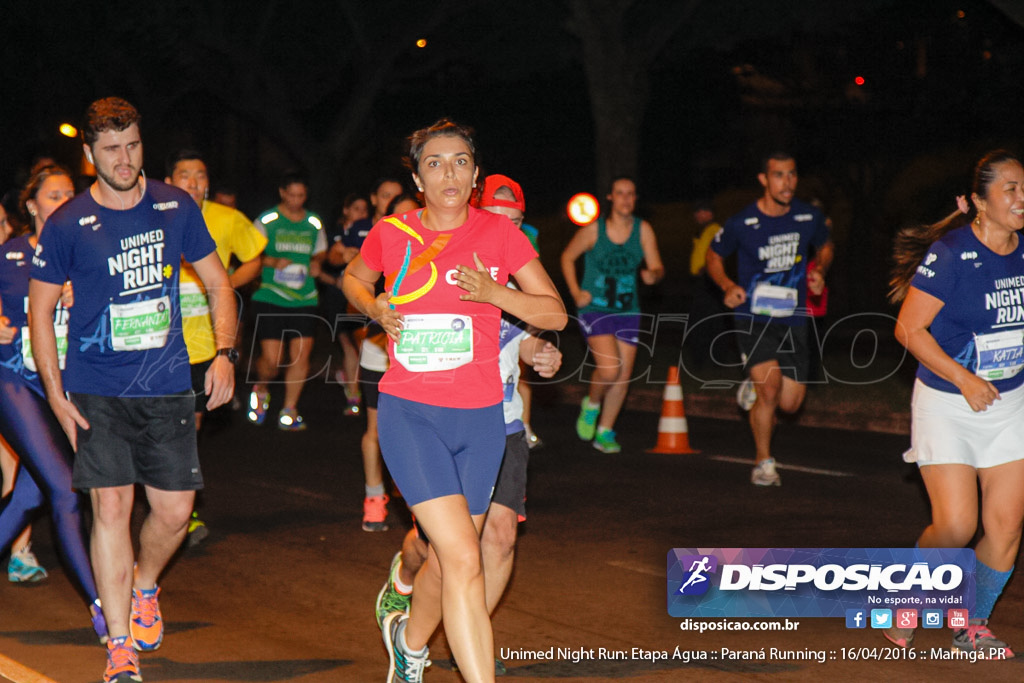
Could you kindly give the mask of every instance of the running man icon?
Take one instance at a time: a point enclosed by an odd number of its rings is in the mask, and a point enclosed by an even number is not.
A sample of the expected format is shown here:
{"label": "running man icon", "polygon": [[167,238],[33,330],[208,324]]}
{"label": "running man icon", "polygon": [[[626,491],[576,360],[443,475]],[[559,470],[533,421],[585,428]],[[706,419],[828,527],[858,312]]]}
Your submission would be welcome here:
{"label": "running man icon", "polygon": [[705,592],[708,586],[701,586],[698,588],[690,588],[706,582],[708,578],[705,573],[714,571],[715,567],[711,562],[713,556],[703,555],[699,560],[695,559],[691,564],[689,569],[690,575],[683,584],[679,587],[679,593],[686,595]]}

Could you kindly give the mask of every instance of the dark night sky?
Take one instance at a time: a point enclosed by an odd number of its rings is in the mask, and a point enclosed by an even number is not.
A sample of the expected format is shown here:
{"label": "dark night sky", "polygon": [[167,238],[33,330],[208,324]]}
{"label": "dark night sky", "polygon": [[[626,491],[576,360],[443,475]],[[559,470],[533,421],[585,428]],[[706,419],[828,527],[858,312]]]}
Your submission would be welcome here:
{"label": "dark night sky", "polygon": [[[402,136],[444,114],[477,127],[485,166],[520,178],[536,206],[555,207],[574,191],[593,190],[593,126],[577,41],[565,29],[568,11],[560,2],[468,3],[453,13],[454,3],[388,2],[372,3],[283,3],[267,16],[250,3],[59,3],[42,1],[8,8],[5,28],[0,186],[12,187],[36,154],[51,154],[73,164],[78,145],[56,135],[57,122],[76,119],[94,97],[120,93],[143,111],[148,174],[162,177],[162,158],[179,145],[195,145],[206,151],[220,180],[236,184],[250,213],[272,200],[276,176],[287,167],[303,165],[288,135],[297,132],[319,145],[338,126],[370,64],[399,50],[390,74],[344,157],[330,196],[315,196],[314,207],[330,215],[339,196],[398,166]],[[798,153],[802,174],[854,202],[892,190],[878,182],[894,182],[925,155],[967,164],[944,175],[967,174],[971,158],[991,144],[1018,144],[1024,31],[984,0],[839,1],[781,0],[777,2],[706,2],[680,30],[652,68],[653,92],[644,123],[639,177],[642,194],[654,201],[685,200],[753,186],[757,155],[769,147],[786,146]],[[657,21],[661,2],[650,0],[629,18],[634,22]],[[260,91],[266,105],[255,106],[234,95],[233,87]],[[420,27],[429,47],[417,51],[406,38]],[[931,201],[913,199],[911,210],[930,211],[948,193]],[[267,118],[267,112],[289,109],[294,126]],[[447,14],[433,26],[432,5],[445,5]],[[346,23],[354,15],[360,16],[358,32]],[[864,87],[852,85],[858,74],[866,79]]]}

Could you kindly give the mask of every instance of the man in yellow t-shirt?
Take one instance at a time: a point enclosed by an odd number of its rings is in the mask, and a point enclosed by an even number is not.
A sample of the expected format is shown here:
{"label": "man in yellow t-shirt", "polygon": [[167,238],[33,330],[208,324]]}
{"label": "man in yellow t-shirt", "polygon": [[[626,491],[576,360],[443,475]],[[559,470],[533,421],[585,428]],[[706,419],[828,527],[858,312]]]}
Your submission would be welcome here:
{"label": "man in yellow t-shirt", "polygon": [[699,235],[693,239],[693,247],[690,260],[690,274],[695,277],[704,273],[706,265],[706,253],[715,235],[722,228],[715,220],[710,202],[702,200],[695,204],[693,212],[694,219],[698,226]]}
{"label": "man in yellow t-shirt", "polygon": [[[175,153],[168,161],[166,182],[186,191],[199,206],[221,262],[227,268],[233,255],[242,263],[229,277],[232,287],[237,289],[254,279],[261,272],[260,256],[268,242],[243,213],[235,209],[206,199],[209,189],[209,177],[205,162],[198,152],[186,149]],[[192,383],[196,398],[196,430],[200,428],[206,401],[204,385],[206,369],[216,355],[227,355],[232,363],[237,363],[238,354],[235,348],[217,350],[206,294],[191,264],[183,261],[180,276],[180,297],[183,335],[185,340],[192,372]],[[197,543],[209,533],[194,511],[188,535],[190,545]]]}
{"label": "man in yellow t-shirt", "polygon": [[[232,288],[240,288],[260,274],[260,256],[268,241],[240,211],[205,199],[209,189],[209,178],[206,165],[201,155],[193,150],[181,150],[169,159],[165,181],[187,192],[199,205],[220,259],[226,268],[234,255],[242,264],[229,276]],[[218,353],[216,346],[205,293],[191,265],[183,262],[181,273],[180,295],[183,333],[193,371],[193,386],[203,375],[203,369]],[[204,394],[201,387],[195,387],[197,395],[196,425],[198,430],[205,405],[201,405]],[[237,361],[237,355],[222,349],[223,354]]]}
{"label": "man in yellow t-shirt", "polygon": [[725,351],[720,343],[714,351],[715,358],[712,358],[712,346],[716,338],[732,328],[731,312],[722,303],[721,291],[706,273],[706,253],[712,241],[721,228],[715,219],[710,201],[702,200],[694,204],[693,216],[698,228],[698,236],[693,238],[693,247],[690,260],[691,288],[692,295],[687,334],[684,344],[690,351],[686,369],[691,373],[700,372],[700,379],[708,379],[707,372],[702,372],[716,367],[716,362],[726,362],[730,360],[731,350]]}

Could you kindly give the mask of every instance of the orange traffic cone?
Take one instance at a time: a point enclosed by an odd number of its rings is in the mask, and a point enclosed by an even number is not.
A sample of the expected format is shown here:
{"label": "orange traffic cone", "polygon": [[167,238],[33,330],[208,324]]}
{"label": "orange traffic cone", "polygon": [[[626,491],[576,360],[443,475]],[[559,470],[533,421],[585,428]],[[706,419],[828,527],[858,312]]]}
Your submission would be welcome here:
{"label": "orange traffic cone", "polygon": [[669,367],[667,383],[664,390],[662,411],[659,423],[659,430],[657,443],[655,447],[646,451],[650,453],[673,454],[693,454],[701,452],[690,447],[688,436],[688,428],[683,405],[683,394],[679,379],[678,366]]}

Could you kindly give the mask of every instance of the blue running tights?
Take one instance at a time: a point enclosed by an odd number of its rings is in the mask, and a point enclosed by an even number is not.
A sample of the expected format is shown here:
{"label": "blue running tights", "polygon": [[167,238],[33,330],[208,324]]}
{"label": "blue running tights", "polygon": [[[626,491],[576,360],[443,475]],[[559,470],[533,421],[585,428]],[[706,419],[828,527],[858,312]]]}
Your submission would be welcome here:
{"label": "blue running tights", "polygon": [[72,464],[74,455],[69,442],[45,399],[20,382],[0,378],[0,433],[20,459],[20,470],[13,491],[0,501],[0,551],[7,549],[45,502],[49,502],[60,554],[70,570],[73,579],[91,603],[98,597],[87,550],[80,495],[72,489]]}

